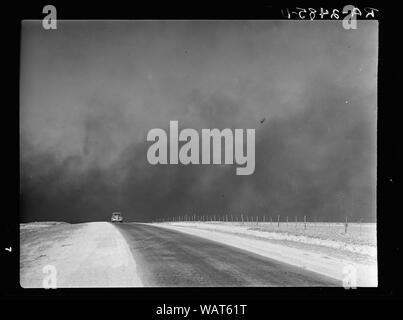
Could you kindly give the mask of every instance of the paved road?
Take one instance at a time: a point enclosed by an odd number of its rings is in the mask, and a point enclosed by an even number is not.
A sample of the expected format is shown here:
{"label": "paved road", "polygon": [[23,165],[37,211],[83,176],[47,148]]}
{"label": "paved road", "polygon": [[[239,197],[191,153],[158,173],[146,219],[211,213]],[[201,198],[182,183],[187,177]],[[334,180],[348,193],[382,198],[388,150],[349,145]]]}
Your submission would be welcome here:
{"label": "paved road", "polygon": [[341,284],[329,278],[295,267],[239,249],[194,236],[153,226],[131,223],[118,224],[118,227],[124,236],[135,259],[140,277],[145,286],[191,287],[204,286],[341,286]]}

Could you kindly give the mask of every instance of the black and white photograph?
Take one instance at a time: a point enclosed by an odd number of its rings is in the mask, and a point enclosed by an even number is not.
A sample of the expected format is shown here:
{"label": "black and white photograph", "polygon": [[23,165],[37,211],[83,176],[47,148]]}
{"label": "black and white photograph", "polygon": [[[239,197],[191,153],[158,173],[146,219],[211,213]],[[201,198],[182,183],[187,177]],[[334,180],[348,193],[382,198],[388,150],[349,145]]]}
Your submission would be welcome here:
{"label": "black and white photograph", "polygon": [[378,20],[356,20],[357,25],[348,27],[342,20],[157,20],[28,20],[21,21],[19,136],[20,151],[19,284],[22,289],[208,287],[331,287],[347,288],[378,287],[377,213]]}

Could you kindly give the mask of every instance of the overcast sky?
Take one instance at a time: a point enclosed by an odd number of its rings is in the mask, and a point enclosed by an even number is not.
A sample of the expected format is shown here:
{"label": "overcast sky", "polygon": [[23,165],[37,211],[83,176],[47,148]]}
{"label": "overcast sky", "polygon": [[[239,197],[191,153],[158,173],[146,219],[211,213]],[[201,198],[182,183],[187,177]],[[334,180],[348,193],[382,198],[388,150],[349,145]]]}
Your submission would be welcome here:
{"label": "overcast sky", "polygon": [[[340,21],[136,21],[58,21],[58,30],[43,30],[41,22],[25,21],[22,26],[20,99],[21,155],[21,217],[23,221],[58,220],[73,222],[109,219],[112,211],[122,211],[127,220],[147,220],[155,217],[190,214],[242,214],[293,217],[306,215],[316,220],[375,219],[377,77],[378,21],[359,21],[357,30],[344,30]],[[152,166],[147,161],[147,132],[154,128],[168,129],[169,120],[179,120],[179,128],[256,128],[256,169],[252,176],[235,176],[235,166],[170,165]]]}

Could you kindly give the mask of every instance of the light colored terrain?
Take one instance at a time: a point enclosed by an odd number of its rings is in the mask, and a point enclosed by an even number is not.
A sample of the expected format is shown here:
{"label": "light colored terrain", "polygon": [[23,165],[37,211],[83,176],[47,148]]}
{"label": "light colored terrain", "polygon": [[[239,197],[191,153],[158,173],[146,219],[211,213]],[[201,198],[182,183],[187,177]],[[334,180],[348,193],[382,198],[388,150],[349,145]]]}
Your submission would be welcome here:
{"label": "light colored terrain", "polygon": [[191,222],[147,224],[126,223],[114,225],[107,222],[72,224],[53,222],[39,222],[21,225],[20,230],[20,285],[25,288],[42,288],[45,276],[44,267],[51,265],[57,269],[57,287],[122,287],[155,286],[312,286],[342,285],[345,275],[345,266],[355,266],[357,273],[357,286],[377,286],[376,225],[349,226],[347,235],[343,226],[323,224],[309,225],[306,229],[296,224],[278,226],[268,223],[257,223]]}
{"label": "light colored terrain", "polygon": [[285,224],[279,228],[276,223],[254,223],[208,222],[176,222],[172,223],[157,223],[153,225],[202,237],[249,251],[271,258],[307,269],[340,280],[345,278],[346,267],[353,266],[357,271],[357,286],[377,286],[377,263],[376,224],[356,225],[350,224],[346,235],[343,224],[311,224],[305,229],[303,224]]}
{"label": "light colored terrain", "polygon": [[57,273],[57,287],[133,287],[142,285],[136,273],[136,265],[124,239],[120,233],[112,224],[105,222],[94,222],[92,223],[73,224],[59,223],[42,223],[22,224],[20,228],[20,285],[24,288],[42,288],[45,275],[43,268],[48,265],[55,266]]}

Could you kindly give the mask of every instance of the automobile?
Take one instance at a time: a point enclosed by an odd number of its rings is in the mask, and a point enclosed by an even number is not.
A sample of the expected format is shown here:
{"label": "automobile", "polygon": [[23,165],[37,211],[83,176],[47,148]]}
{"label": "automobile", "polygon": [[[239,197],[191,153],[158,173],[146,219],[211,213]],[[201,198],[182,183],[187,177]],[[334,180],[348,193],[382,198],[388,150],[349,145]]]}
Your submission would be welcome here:
{"label": "automobile", "polygon": [[111,222],[117,222],[122,223],[123,221],[123,217],[121,213],[119,212],[114,212],[112,213]]}

